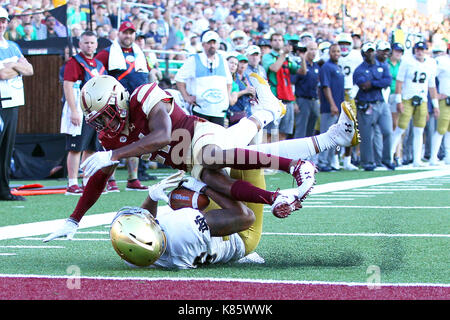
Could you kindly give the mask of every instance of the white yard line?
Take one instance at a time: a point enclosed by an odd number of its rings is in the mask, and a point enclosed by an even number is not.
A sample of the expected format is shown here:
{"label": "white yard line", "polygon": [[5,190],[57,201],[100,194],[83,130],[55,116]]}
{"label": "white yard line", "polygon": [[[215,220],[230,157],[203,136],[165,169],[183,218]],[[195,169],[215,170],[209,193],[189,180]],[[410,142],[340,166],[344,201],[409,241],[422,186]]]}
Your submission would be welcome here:
{"label": "white yard line", "polygon": [[66,248],[62,246],[33,246],[15,245],[6,245],[4,246],[0,246],[0,248],[6,248],[23,249],[40,249],[59,248]]}
{"label": "white yard line", "polygon": [[374,233],[285,233],[267,232],[263,232],[262,235],[273,236],[273,235],[280,236],[292,236],[313,237],[317,236],[322,237],[419,237],[442,238],[450,238],[450,234],[396,234]]}
{"label": "white yard line", "polygon": [[[316,185],[310,194],[319,194],[340,191],[373,186],[378,185],[382,185],[400,182],[446,176],[450,176],[450,168],[446,168],[439,170],[431,170],[385,177],[379,177],[360,180],[351,180],[329,183],[321,185]],[[57,220],[44,221],[17,225],[0,227],[0,240],[28,237],[51,233],[64,223],[65,219],[55,219]],[[117,212],[109,212],[109,213],[85,215],[80,223],[79,229],[94,227],[95,226],[109,224]],[[162,206],[158,208],[160,214],[172,210],[167,206]],[[351,208],[346,206],[323,206],[324,207],[330,207]],[[297,192],[296,188],[285,190],[288,192]],[[388,208],[386,207],[370,207],[373,208]],[[392,207],[395,208],[409,208],[407,207]],[[414,207],[417,208],[428,208],[426,207]],[[370,191],[381,191],[379,190],[372,190]]]}
{"label": "white yard line", "polygon": [[313,208],[339,208],[360,209],[382,209],[386,210],[391,209],[416,209],[420,210],[427,209],[450,209],[450,206],[361,206],[339,205],[328,205],[330,206],[322,205],[316,205],[319,203],[311,203],[301,209],[303,210]]}

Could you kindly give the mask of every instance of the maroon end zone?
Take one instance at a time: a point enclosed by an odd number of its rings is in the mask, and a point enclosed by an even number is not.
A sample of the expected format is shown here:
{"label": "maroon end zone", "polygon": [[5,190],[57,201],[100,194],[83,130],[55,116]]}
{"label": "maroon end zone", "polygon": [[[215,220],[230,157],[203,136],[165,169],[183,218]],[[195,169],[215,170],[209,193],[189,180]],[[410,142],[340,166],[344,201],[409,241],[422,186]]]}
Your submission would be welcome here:
{"label": "maroon end zone", "polygon": [[[176,280],[126,279],[122,280],[110,279],[80,278],[78,284],[71,278],[11,277],[0,277],[0,300],[7,300],[446,300],[450,299],[450,286],[408,286],[402,285],[382,286],[377,289],[370,289],[364,285],[326,284],[308,284],[282,283],[215,280]],[[71,290],[67,287],[76,287]]]}

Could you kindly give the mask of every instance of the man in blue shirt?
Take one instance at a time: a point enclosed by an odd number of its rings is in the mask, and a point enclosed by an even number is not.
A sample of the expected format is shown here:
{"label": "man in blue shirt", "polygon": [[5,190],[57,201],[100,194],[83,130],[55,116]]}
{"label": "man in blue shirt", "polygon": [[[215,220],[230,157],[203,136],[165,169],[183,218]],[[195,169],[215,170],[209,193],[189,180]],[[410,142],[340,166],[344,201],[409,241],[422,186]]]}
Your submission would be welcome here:
{"label": "man in blue shirt", "polygon": [[361,145],[360,150],[362,167],[367,171],[371,171],[375,169],[373,141],[374,126],[379,125],[383,139],[382,163],[390,169],[393,169],[390,152],[391,148],[392,120],[390,109],[383,96],[382,89],[389,87],[392,80],[388,65],[375,59],[376,46],[371,42],[366,42],[361,49],[364,60],[362,64],[357,67],[354,73],[353,78],[354,83],[360,88],[355,98],[358,112],[357,116],[359,124],[361,139]]}
{"label": "man in blue shirt", "polygon": [[[320,123],[320,132],[322,133],[327,131],[330,126],[336,123],[340,112],[340,105],[345,100],[344,79],[344,75],[338,63],[341,53],[340,47],[337,43],[330,46],[329,51],[330,59],[321,66],[319,73],[320,86],[319,90],[320,106],[320,112],[321,116]],[[319,154],[318,170],[326,172],[332,170],[331,164],[335,156],[335,150],[329,150]]]}
{"label": "man in blue shirt", "polygon": [[320,67],[314,60],[317,54],[318,46],[316,42],[310,41],[307,46],[307,50],[302,59],[300,71],[294,77],[295,90],[296,100],[299,110],[295,115],[295,127],[294,138],[303,138],[313,135],[314,128],[316,121],[319,116],[320,108],[318,98],[319,73]]}

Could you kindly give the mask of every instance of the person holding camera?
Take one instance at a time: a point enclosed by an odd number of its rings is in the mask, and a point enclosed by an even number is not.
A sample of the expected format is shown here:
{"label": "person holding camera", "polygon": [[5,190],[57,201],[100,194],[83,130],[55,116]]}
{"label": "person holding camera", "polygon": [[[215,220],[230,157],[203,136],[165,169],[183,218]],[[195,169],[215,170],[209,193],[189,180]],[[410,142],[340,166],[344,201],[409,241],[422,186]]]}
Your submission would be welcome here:
{"label": "person holding camera", "polygon": [[297,73],[300,68],[298,64],[287,56],[293,51],[292,44],[285,45],[283,35],[279,33],[273,33],[270,38],[272,50],[270,53],[264,55],[262,59],[262,64],[267,73],[268,81],[274,95],[286,105],[286,113],[278,125],[274,123],[269,124],[266,128],[268,131],[268,137],[270,137],[270,133],[278,129],[279,133],[279,140],[285,140],[287,136],[293,134],[294,124],[294,107],[295,97],[291,81],[291,75]]}
{"label": "person holding camera", "polygon": [[388,65],[379,61],[375,58],[376,50],[376,46],[372,42],[368,42],[362,45],[361,53],[364,60],[355,70],[353,76],[353,81],[359,88],[358,92],[355,98],[357,110],[357,116],[359,124],[361,140],[360,152],[361,158],[361,164],[365,171],[372,171],[376,168],[374,153],[373,139],[375,127],[378,124],[383,138],[382,164],[389,169],[394,169],[391,158],[391,149],[392,119],[389,106],[384,100],[382,90],[390,86],[392,79]]}
{"label": "person holding camera", "polygon": [[427,119],[428,111],[427,104],[429,91],[436,120],[439,116],[440,112],[435,80],[435,75],[436,67],[431,58],[426,57],[427,46],[425,42],[417,42],[413,48],[413,58],[402,60],[397,76],[395,95],[395,99],[399,116],[398,125],[393,133],[391,155],[395,152],[396,148],[412,117],[413,119],[413,167],[419,167],[423,166],[421,159],[423,144],[423,134]]}
{"label": "person holding camera", "polygon": [[314,61],[318,50],[318,44],[312,41],[307,44],[305,53],[301,53],[302,59],[300,73],[295,75],[294,79],[296,100],[299,109],[295,116],[295,129],[294,138],[302,138],[314,135],[314,126],[320,114],[320,107],[318,94],[319,78],[319,72],[320,68],[317,62]]}

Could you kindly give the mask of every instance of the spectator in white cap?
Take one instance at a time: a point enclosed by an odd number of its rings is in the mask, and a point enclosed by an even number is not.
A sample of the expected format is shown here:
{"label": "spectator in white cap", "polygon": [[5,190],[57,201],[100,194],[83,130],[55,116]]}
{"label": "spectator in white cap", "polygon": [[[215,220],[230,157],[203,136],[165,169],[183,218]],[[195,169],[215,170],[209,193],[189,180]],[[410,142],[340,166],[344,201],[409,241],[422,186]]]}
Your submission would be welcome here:
{"label": "spectator in white cap", "polygon": [[227,109],[229,105],[229,97],[233,80],[225,58],[218,50],[220,42],[220,36],[214,31],[207,31],[201,37],[203,51],[190,56],[178,71],[175,77],[177,88],[181,93],[185,101],[191,105],[193,114],[212,122],[223,126]]}
{"label": "spectator in white cap", "polygon": [[255,45],[250,45],[247,49],[245,53],[248,59],[248,67],[246,73],[247,75],[251,73],[256,73],[265,79],[267,79],[267,75],[265,69],[262,67],[261,62],[261,48]]}

